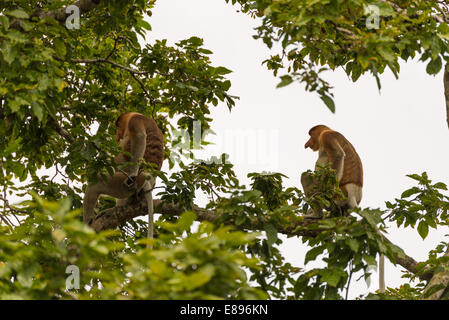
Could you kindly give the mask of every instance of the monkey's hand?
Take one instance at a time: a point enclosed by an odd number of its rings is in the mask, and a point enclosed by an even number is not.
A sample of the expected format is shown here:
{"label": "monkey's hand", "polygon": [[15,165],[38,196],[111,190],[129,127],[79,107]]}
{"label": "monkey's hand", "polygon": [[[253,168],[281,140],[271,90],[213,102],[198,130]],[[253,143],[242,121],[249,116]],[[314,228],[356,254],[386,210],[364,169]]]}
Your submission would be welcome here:
{"label": "monkey's hand", "polygon": [[137,176],[128,176],[126,180],[124,180],[124,184],[127,189],[129,190],[136,189],[137,186],[136,185]]}

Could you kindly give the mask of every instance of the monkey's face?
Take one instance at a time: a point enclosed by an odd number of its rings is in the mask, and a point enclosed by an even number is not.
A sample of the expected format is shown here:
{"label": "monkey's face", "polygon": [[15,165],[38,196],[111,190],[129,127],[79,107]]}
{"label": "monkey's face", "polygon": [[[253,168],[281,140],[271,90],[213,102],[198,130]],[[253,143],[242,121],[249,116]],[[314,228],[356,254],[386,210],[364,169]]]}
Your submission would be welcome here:
{"label": "monkey's face", "polygon": [[313,151],[318,151],[319,149],[318,139],[315,139],[314,135],[311,135],[310,139],[307,141],[304,147],[306,149],[310,147]]}
{"label": "monkey's face", "polygon": [[331,129],[324,125],[317,125],[309,130],[310,139],[307,142],[304,147],[307,149],[309,147],[314,151],[318,151],[320,147],[319,138],[323,131],[330,130],[332,130]]}

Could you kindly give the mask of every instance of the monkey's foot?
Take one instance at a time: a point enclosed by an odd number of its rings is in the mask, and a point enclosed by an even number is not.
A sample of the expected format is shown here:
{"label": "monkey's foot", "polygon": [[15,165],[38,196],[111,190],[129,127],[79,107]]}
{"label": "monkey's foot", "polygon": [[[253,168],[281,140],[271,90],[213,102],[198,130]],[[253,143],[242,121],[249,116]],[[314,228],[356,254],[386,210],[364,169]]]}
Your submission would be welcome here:
{"label": "monkey's foot", "polygon": [[137,176],[128,176],[127,179],[123,182],[127,189],[130,190],[136,189],[137,185],[136,186]]}

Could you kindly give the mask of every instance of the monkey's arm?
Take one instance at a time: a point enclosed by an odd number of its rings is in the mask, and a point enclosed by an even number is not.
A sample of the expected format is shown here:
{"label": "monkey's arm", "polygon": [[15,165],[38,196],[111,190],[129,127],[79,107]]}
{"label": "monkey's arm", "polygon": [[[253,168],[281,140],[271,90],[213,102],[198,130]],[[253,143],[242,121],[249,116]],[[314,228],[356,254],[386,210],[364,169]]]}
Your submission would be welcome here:
{"label": "monkey's arm", "polygon": [[346,155],[336,136],[335,136],[333,132],[324,132],[321,137],[323,147],[325,151],[328,156],[331,163],[331,167],[337,172],[337,178],[339,182],[342,179],[344,170],[344,161]]}
{"label": "monkey's arm", "polygon": [[147,138],[146,130],[144,122],[140,119],[136,118],[132,118],[129,122],[129,131],[128,131],[130,142],[130,149],[131,157],[129,161],[133,163],[128,169],[130,177],[136,177],[138,173],[139,167],[139,160],[143,158],[145,152],[146,144],[146,136]]}

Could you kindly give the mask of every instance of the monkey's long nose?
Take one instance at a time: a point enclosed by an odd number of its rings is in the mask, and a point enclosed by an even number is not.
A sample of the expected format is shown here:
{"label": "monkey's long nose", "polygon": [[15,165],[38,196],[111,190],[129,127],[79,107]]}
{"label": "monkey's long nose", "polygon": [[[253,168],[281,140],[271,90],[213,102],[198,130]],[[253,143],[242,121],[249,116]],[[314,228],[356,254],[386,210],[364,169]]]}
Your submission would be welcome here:
{"label": "monkey's long nose", "polygon": [[308,141],[307,142],[304,146],[305,150],[306,149],[311,146],[311,141],[310,140]]}

